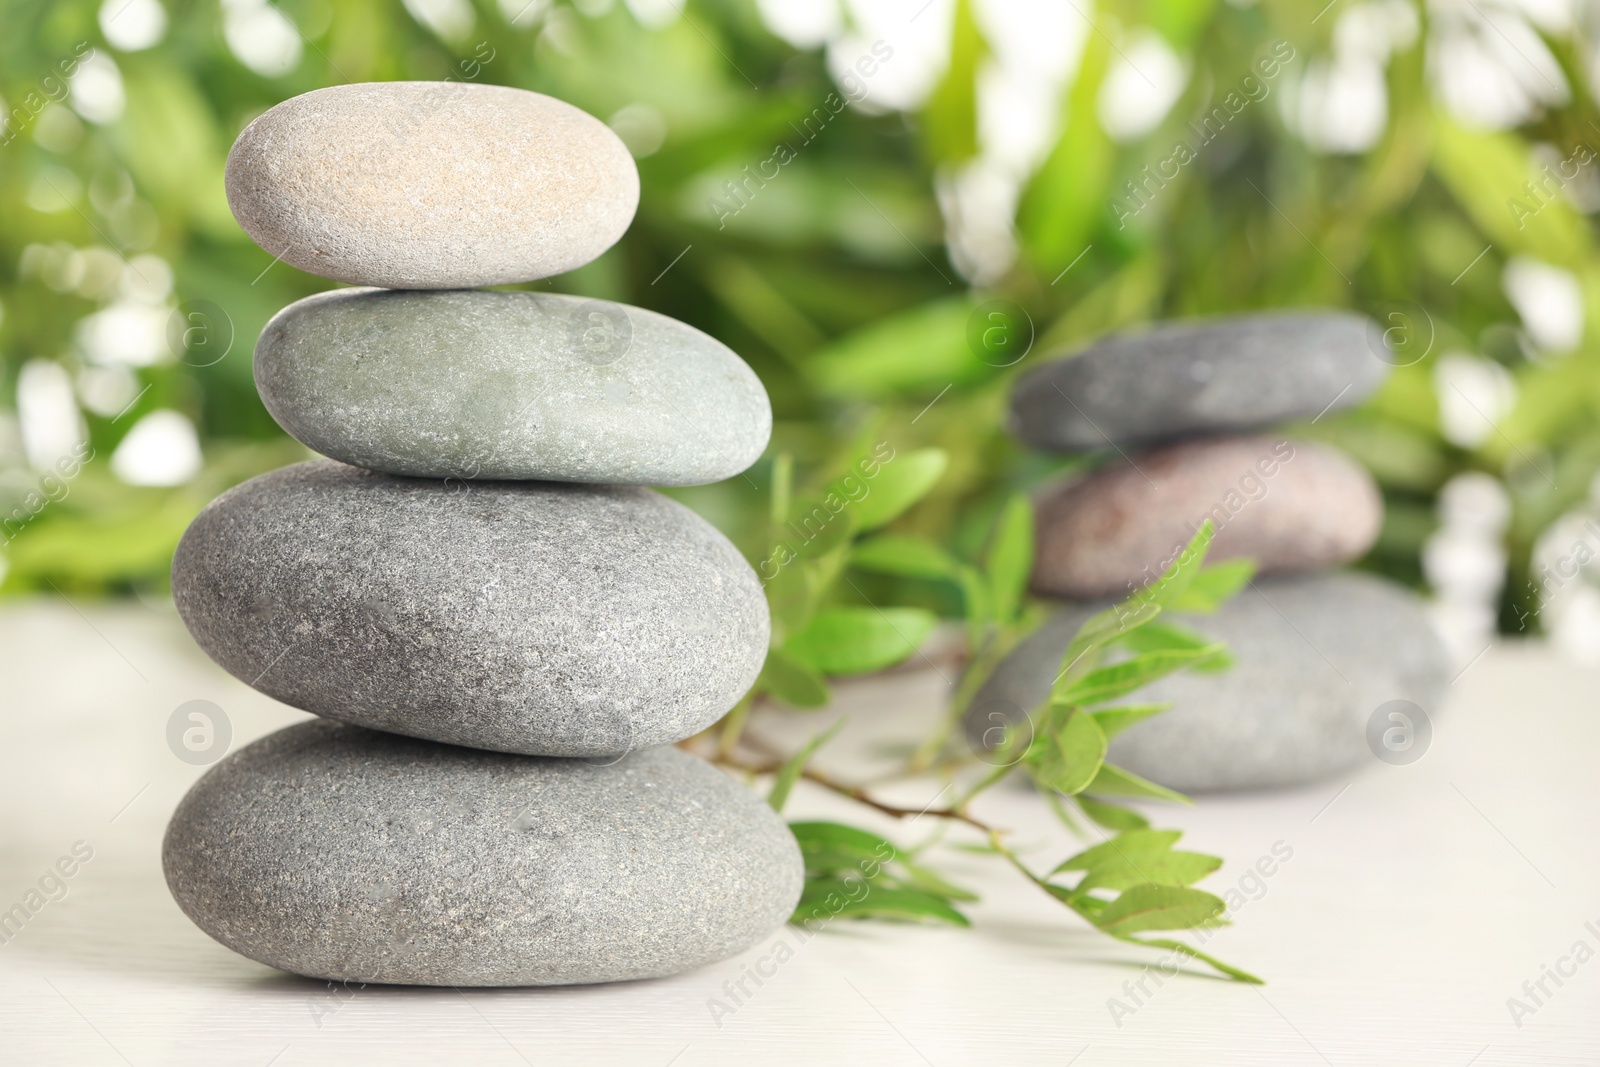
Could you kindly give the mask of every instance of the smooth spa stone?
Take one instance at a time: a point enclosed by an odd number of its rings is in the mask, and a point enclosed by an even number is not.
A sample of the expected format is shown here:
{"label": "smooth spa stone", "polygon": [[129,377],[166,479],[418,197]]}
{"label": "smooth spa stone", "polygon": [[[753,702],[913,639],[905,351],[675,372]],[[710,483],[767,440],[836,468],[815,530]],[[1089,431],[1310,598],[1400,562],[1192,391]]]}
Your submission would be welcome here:
{"label": "smooth spa stone", "polygon": [[[1172,621],[1226,643],[1235,661],[1225,672],[1177,672],[1134,693],[1130,702],[1174,704],[1171,710],[1135,724],[1112,740],[1108,760],[1163,785],[1186,792],[1279,787],[1319,780],[1376,758],[1367,741],[1368,719],[1390,700],[1410,700],[1431,716],[1436,712],[1451,679],[1448,655],[1415,596],[1403,588],[1366,573],[1330,573],[1254,582],[1212,616],[1175,616]],[[1068,606],[1017,647],[975,695],[965,724],[970,741],[978,749],[998,743],[1005,725],[1021,721],[1047,698],[1069,641],[1088,615],[1109,605],[1101,602]]]}
{"label": "smooth spa stone", "polygon": [[729,478],[755,463],[766,446],[773,425],[767,393],[752,370],[726,346],[692,327],[651,311],[604,301],[547,293],[488,291],[398,291],[363,289],[321,293],[287,306],[268,323],[255,349],[255,380],[266,407],[287,432],[324,455],[370,469],[423,477],[534,479],[626,484],[695,485]]}
{"label": "smooth spa stone", "polygon": [[538,482],[444,482],[394,477],[323,460],[282,468],[240,485],[208,504],[185,533],[174,556],[173,591],[178,611],[202,650],[235,676],[279,700],[325,717],[431,740],[509,752],[561,756],[613,754],[686,738],[716,721],[753,685],[766,655],[770,624],[760,582],[731,542],[689,509],[647,489]]}
{"label": "smooth spa stone", "polygon": [[180,802],[166,834],[162,864],[178,906],[209,936],[253,960],[297,974],[335,981],[451,986],[560,985],[646,978],[672,974],[731,957],[782,925],[796,906],[804,879],[801,853],[785,822],[755,794],[706,762],[669,746],[632,753],[615,762],[517,756],[439,745],[329,722],[308,722],[285,728],[223,759]]}
{"label": "smooth spa stone", "polygon": [[1036,504],[1036,547],[1032,586],[1041,595],[1071,598],[1122,595],[1159,576],[1208,518],[1216,529],[1209,559],[1253,558],[1263,574],[1316,570],[1360,559],[1375,543],[1383,520],[1381,493],[1369,473],[1341,453],[1324,445],[1269,436],[1200,439],[1110,460],[1106,466],[1051,489]]}
{"label": "smooth spa stone", "polygon": [[1290,312],[1179,322],[1103,339],[1080,353],[1038,368],[1020,378],[1012,397],[1011,430],[1022,442],[1045,450],[1074,451],[1204,434],[1248,430],[1352,407],[1377,389],[1391,367],[1374,352],[1384,351],[1381,330],[1365,316],[1343,312]]}
{"label": "smooth spa stone", "polygon": [[231,148],[226,167],[226,197],[239,224],[262,249],[296,268],[351,284],[415,289],[454,288],[523,282],[569,271],[595,259],[619,239],[634,217],[639,195],[638,170],[622,141],[601,121],[560,100],[525,90],[489,84],[431,81],[348,84],[315,90],[275,105],[248,125]]}

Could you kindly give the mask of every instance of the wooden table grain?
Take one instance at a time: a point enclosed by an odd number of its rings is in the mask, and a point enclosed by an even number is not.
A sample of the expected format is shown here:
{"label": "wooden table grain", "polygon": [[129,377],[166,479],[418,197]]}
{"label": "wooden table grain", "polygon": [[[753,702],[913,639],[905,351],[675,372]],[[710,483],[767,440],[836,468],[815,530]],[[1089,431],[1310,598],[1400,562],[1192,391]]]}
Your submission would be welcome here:
{"label": "wooden table grain", "polygon": [[[162,830],[178,799],[205,768],[180,760],[168,745],[168,721],[183,702],[209,699],[227,713],[234,747],[303,717],[229,678],[205,659],[165,605],[88,605],[53,598],[0,609],[0,815],[0,909],[38,907],[0,947],[0,1063],[69,1065],[576,1064],[672,1065],[861,1063],[922,1065],[1293,1064],[1586,1065],[1600,1063],[1600,775],[1600,675],[1568,664],[1537,644],[1494,647],[1455,681],[1425,756],[1407,767],[1372,762],[1347,776],[1295,790],[1201,798],[1194,808],[1159,810],[1159,823],[1187,829],[1186,844],[1227,858],[1206,886],[1240,903],[1207,949],[1270,980],[1261,990],[1196,974],[1167,977],[1156,954],[1105,941],[995,861],[941,844],[929,860],[982,895],[971,929],[838,922],[809,939],[788,927],[736,959],[669,979],[602,987],[492,991],[339,987],[283,975],[231,953],[193,927],[169,898],[158,861]],[[937,714],[949,682],[937,667],[851,684],[829,712],[758,716],[763,735],[789,744],[845,715],[849,722],[823,761],[840,773],[870,773]],[[1043,866],[1077,847],[1033,795],[1002,787],[981,808]],[[932,818],[894,827],[803,785],[791,803],[791,816],[847,816],[911,843],[932,830]],[[918,809],[938,799],[938,782],[898,783],[890,798]]]}

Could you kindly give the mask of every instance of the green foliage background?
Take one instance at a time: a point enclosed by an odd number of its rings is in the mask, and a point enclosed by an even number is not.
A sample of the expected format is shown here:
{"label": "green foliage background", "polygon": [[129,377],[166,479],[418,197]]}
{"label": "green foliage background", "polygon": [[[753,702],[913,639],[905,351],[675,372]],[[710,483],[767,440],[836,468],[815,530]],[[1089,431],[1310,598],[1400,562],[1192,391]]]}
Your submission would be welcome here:
{"label": "green foliage background", "polygon": [[[771,453],[794,456],[798,483],[824,484],[864,439],[888,439],[902,453],[937,445],[950,459],[938,488],[896,524],[972,559],[1005,499],[1071,461],[1025,454],[1002,434],[1005,388],[1014,373],[1106,331],[1171,316],[1310,305],[1354,307],[1380,317],[1404,301],[1431,319],[1431,355],[1402,370],[1360,411],[1308,428],[1354,452],[1382,481],[1390,514],[1369,566],[1414,583],[1438,487],[1454,472],[1476,467],[1506,478],[1516,503],[1506,618],[1511,618],[1533,536],[1583,495],[1600,462],[1599,266],[1590,221],[1559,200],[1519,227],[1506,203],[1535,172],[1535,146],[1548,143],[1563,157],[1598,135],[1586,63],[1576,40],[1548,38],[1574,89],[1572,100],[1513,133],[1473,132],[1441,111],[1426,78],[1427,11],[1416,43],[1387,66],[1390,115],[1384,138],[1365,156],[1318,156],[1284,128],[1273,100],[1247,109],[1125,229],[1109,205],[1278,40],[1293,44],[1293,71],[1327,52],[1336,19],[1299,0],[1264,0],[1248,8],[1207,0],[1083,2],[1096,24],[1061,106],[1066,130],[1021,197],[1016,267],[980,292],[964,283],[946,253],[935,178],[975,152],[974,78],[987,47],[966,0],[958,3],[952,64],[926,105],[914,114],[843,112],[723,227],[706,199],[765,158],[836,88],[820,54],[798,52],[766,30],[751,0],[689,0],[686,16],[657,29],[641,25],[621,3],[556,4],[528,26],[511,27],[497,5],[478,0],[476,29],[459,45],[444,44],[394,0],[283,0],[308,42],[298,67],[276,79],[253,74],[229,54],[215,0],[168,0],[171,28],[156,48],[124,55],[105,44],[90,0],[0,0],[0,95],[14,108],[85,41],[114,58],[126,83],[126,111],[64,151],[49,151],[27,129],[0,150],[0,412],[14,411],[17,371],[28,359],[56,359],[77,371],[74,325],[106,298],[57,291],[20,267],[29,244],[157,253],[174,267],[177,302],[208,301],[224,309],[237,337],[229,357],[203,369],[173,359],[138,370],[143,396],[123,419],[85,414],[96,458],[6,546],[3,592],[162,593],[172,546],[193,513],[225,486],[304,455],[267,417],[251,385],[249,347],[272,312],[331,283],[272,262],[233,224],[222,194],[222,164],[235,133],[268,106],[300,92],[347,81],[461,77],[485,43],[493,53],[475,79],[553,93],[603,118],[643,101],[666,119],[662,148],[639,161],[644,196],[625,240],[594,264],[541,286],[640,304],[688,321],[739,350],[767,383],[778,419]],[[1125,33],[1152,26],[1189,62],[1188,87],[1165,121],[1144,139],[1116,145],[1098,124],[1094,102]],[[1555,360],[1527,359],[1499,279],[1506,258],[1521,252],[1576,272],[1589,314],[1580,350]],[[1463,451],[1440,437],[1431,374],[1439,351],[1461,347],[1504,362],[1519,382],[1519,407],[1479,449]],[[130,488],[111,476],[107,459],[139,414],[166,406],[185,412],[200,426],[206,468],[195,482],[177,489]],[[742,478],[679,494],[761,557],[773,463],[764,461]],[[1020,304],[1038,329],[1034,351],[1014,368],[993,367],[968,340],[972,309],[993,297]],[[69,169],[92,195],[51,213],[27,206],[27,189],[50,167]],[[863,573],[846,593],[955,610],[935,590]],[[0,516],[31,490],[37,477],[0,436]]]}

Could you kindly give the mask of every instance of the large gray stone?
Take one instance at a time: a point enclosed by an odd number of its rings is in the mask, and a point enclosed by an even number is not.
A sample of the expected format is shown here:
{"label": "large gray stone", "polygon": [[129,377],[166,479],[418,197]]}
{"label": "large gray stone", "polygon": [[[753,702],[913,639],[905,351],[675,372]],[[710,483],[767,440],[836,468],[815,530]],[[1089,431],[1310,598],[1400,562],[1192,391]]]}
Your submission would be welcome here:
{"label": "large gray stone", "polygon": [[209,504],[185,533],[174,558],[173,591],[179,612],[202,649],[235,676],[277,699],[322,716],[433,740],[511,752],[564,756],[608,754],[679,740],[715,722],[752,685],[764,660],[770,627],[757,576],[726,538],[688,509],[647,489],[532,482],[436,482],[377,474],[328,460],[276,470],[235,488]]}
{"label": "large gray stone", "polygon": [[1111,595],[1122,596],[1158,578],[1206,520],[1214,525],[1211,560],[1249,556],[1265,574],[1315,570],[1350,562],[1363,556],[1375,543],[1382,524],[1382,497],[1371,475],[1341,453],[1324,445],[1279,437],[1255,436],[1200,439],[1123,457],[1112,456],[1106,466],[1047,491],[1036,506],[1037,546],[1032,582],[1036,593],[1077,599]]}
{"label": "large gray stone", "polygon": [[593,260],[618,240],[630,224],[639,200],[637,168],[622,141],[601,121],[560,100],[524,90],[490,84],[434,81],[348,84],[315,90],[275,105],[248,125],[230,150],[226,170],[227,199],[240,225],[261,248],[297,268],[348,283],[403,288],[452,288],[520,282],[562,273]]}
{"label": "large gray stone", "polygon": [[770,437],[771,413],[764,387],[748,366],[720,342],[665,315],[620,304],[547,293],[484,291],[394,291],[363,289],[323,293],[291,304],[268,322],[255,351],[255,379],[265,405],[285,430],[316,451],[348,463],[396,474],[671,485],[703,484],[732,476],[756,462]]}
{"label": "large gray stone", "polygon": [[707,763],[670,746],[635,752],[614,763],[515,756],[433,744],[332,723],[292,725],[229,756],[207,773],[181,802],[166,834],[162,857],[168,884],[181,909],[212,938],[253,960],[302,975],[337,981],[457,986],[563,985],[663,976],[724,959],[752,945],[790,917],[804,882],[800,850],[782,819],[749,790]]}
{"label": "large gray stone", "polygon": [[[1141,689],[1131,701],[1174,703],[1172,710],[1140,722],[1112,740],[1109,760],[1171,788],[1192,792],[1284,786],[1322,779],[1376,758],[1365,737],[1369,719],[1385,702],[1411,700],[1430,716],[1437,711],[1451,678],[1447,654],[1415,596],[1390,582],[1362,573],[1334,573],[1255,582],[1213,616],[1180,616],[1172,620],[1227,643],[1236,663],[1222,673],[1181,672]],[[1011,654],[977,692],[966,722],[968,737],[978,746],[998,744],[1006,724],[1019,721],[1046,700],[1069,641],[1084,619],[1107,604],[1073,605],[1054,616]]]}
{"label": "large gray stone", "polygon": [[1172,323],[1103,339],[1077,355],[1041,366],[1020,378],[1012,397],[1011,430],[1021,441],[1041,449],[1073,451],[1207,433],[1246,430],[1354,406],[1374,391],[1386,377],[1390,365],[1374,353],[1383,349],[1380,330],[1364,316],[1342,312],[1289,312]]}

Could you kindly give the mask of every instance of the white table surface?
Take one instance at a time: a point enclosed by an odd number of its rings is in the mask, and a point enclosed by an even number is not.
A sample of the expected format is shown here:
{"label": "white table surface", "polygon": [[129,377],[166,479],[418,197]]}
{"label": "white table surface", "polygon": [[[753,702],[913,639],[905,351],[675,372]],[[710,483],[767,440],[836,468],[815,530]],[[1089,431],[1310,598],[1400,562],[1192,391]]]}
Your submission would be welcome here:
{"label": "white table surface", "polygon": [[[0,952],[0,1062],[24,1064],[508,1064],[1077,1064],[1437,1064],[1600,1064],[1600,959],[1589,960],[1518,1027],[1506,1002],[1583,940],[1600,952],[1600,865],[1596,852],[1599,675],[1568,665],[1540,646],[1494,648],[1456,682],[1425,757],[1409,767],[1371,763],[1350,776],[1291,791],[1202,798],[1194,809],[1162,809],[1159,824],[1188,829],[1185,844],[1227,859],[1205,886],[1222,893],[1280,841],[1294,852],[1207,948],[1269,979],[1264,990],[1197,975],[1168,979],[1117,1025],[1107,1005],[1159,955],[1107,941],[992,859],[941,847],[932,856],[946,873],[982,893],[971,929],[838,922],[806,943],[731,1015],[714,1021],[709,1001],[793,930],[780,931],[742,957],[670,979],[600,987],[467,992],[367,987],[349,993],[269,970],[210,941],[172,903],[159,868],[159,837],[178,799],[203,769],[180,762],[166,744],[166,720],[183,701],[209,698],[228,712],[236,746],[302,717],[222,674],[190,643],[169,607],[76,605],[57,598],[0,609],[0,816],[0,909],[8,908],[80,840],[94,855]],[[821,716],[762,716],[756,726],[773,738],[795,739],[846,712],[851,724],[831,747],[833,768],[860,768],[937,712],[946,683],[932,670],[856,683]],[[1006,788],[980,802],[979,814],[1009,827],[1041,866],[1075,847],[1035,797]],[[804,785],[787,815],[846,815],[887,832],[892,828]],[[891,797],[919,808],[935,796],[936,783],[906,782]],[[893,836],[910,843],[926,821]]]}

